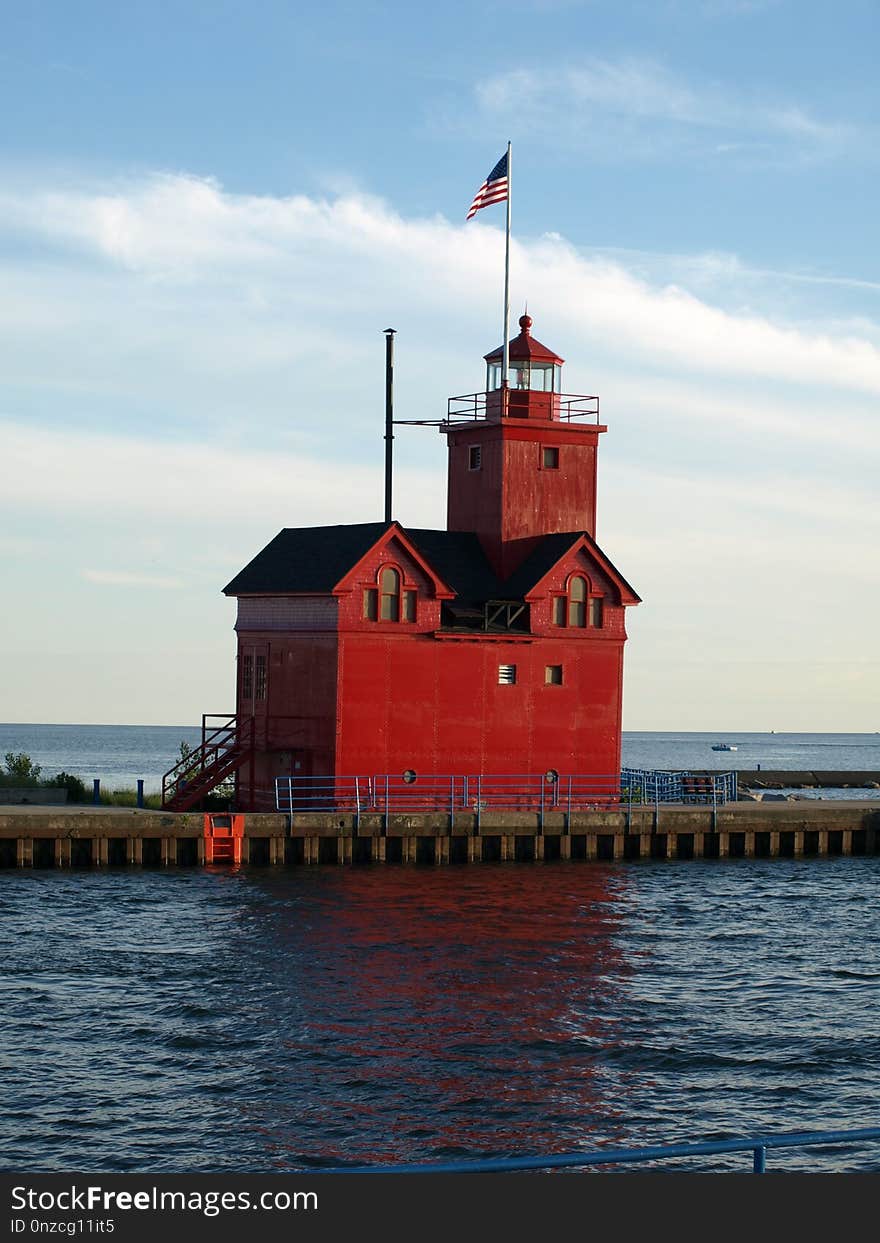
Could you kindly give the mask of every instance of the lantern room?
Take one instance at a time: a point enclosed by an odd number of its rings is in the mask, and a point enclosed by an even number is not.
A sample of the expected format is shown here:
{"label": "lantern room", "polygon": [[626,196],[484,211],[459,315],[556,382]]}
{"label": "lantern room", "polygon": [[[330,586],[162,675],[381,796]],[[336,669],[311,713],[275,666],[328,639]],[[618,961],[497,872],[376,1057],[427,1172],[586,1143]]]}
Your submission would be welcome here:
{"label": "lantern room", "polygon": [[[526,314],[519,318],[520,334],[509,345],[508,388],[521,391],[525,390],[559,394],[562,390],[561,378],[563,359],[531,337],[532,318]],[[486,392],[490,393],[503,388],[503,349],[499,348],[486,356],[487,372]]]}
{"label": "lantern room", "polygon": [[494,419],[509,417],[522,418],[559,419],[561,414],[562,369],[563,359],[531,336],[532,318],[525,313],[519,320],[520,334],[508,344],[508,381],[506,389],[503,382],[503,347],[485,356],[487,371],[485,405],[487,418]]}

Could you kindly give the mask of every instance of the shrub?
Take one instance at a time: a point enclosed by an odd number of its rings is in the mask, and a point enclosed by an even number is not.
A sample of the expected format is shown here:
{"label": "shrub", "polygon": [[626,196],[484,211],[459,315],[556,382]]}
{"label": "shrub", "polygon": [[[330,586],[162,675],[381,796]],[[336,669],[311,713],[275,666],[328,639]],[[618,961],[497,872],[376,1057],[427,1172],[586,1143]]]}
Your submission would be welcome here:
{"label": "shrub", "polygon": [[87,797],[87,791],[85,783],[77,776],[60,771],[49,784],[54,787],[66,788],[69,802],[78,803],[86,802]]}
{"label": "shrub", "polygon": [[35,764],[27,753],[16,753],[10,752],[5,755],[5,775],[13,784],[30,785],[35,785],[39,780],[41,772],[41,767]]}

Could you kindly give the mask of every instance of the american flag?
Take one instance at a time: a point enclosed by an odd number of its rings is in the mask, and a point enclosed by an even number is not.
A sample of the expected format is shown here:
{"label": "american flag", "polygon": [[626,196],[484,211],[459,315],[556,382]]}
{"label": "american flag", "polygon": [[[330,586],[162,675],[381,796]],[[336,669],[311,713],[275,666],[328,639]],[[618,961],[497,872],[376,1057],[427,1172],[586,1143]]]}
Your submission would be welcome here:
{"label": "american flag", "polygon": [[503,157],[499,160],[477,192],[467,214],[467,220],[471,219],[477,211],[493,204],[505,201],[508,197],[508,156],[506,152]]}

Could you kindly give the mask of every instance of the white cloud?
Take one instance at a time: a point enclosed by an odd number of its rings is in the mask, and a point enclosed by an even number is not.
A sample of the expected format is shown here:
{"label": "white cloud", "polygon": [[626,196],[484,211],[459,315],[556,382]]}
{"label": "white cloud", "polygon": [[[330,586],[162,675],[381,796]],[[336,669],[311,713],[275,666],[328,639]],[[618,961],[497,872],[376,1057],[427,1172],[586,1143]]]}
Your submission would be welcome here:
{"label": "white cloud", "polygon": [[564,307],[563,316],[595,339],[598,333],[607,345],[624,341],[649,359],[680,369],[714,371],[722,374],[773,377],[797,383],[811,383],[880,392],[880,350],[873,342],[855,334],[842,335],[771,321],[756,313],[733,313],[711,305],[675,283],[655,288],[616,264],[585,260],[563,244],[539,242],[528,248],[517,248],[526,269],[530,289],[537,289],[539,304]]}
{"label": "white cloud", "polygon": [[[24,361],[17,342],[42,333],[69,341],[79,333],[77,370],[93,379],[105,340],[138,363],[161,356],[162,367],[198,373],[198,382],[209,387],[214,376],[243,377],[247,385],[279,367],[311,388],[332,355],[334,383],[355,381],[352,349],[354,319],[362,315],[362,340],[378,337],[386,312],[418,319],[427,315],[458,316],[460,330],[485,321],[497,301],[501,234],[480,222],[455,227],[441,218],[406,220],[374,198],[354,196],[332,200],[240,196],[191,177],[162,175],[130,183],[113,193],[36,193],[0,195],[0,228],[27,231],[33,243],[82,249],[82,270],[63,265],[37,275],[10,267],[0,320],[17,340],[9,359],[13,377]],[[724,309],[678,283],[652,284],[610,258],[589,258],[554,236],[513,243],[513,293],[524,289],[546,323],[564,325],[567,334],[640,354],[648,362],[733,375],[754,375],[880,392],[880,350],[865,334],[769,320],[759,312]],[[43,348],[42,365],[29,372],[58,384],[58,370],[47,372]]]}
{"label": "white cloud", "polygon": [[496,74],[476,86],[476,97],[481,109],[491,113],[516,114],[547,119],[546,112],[555,110],[559,101],[567,95],[569,111],[593,107],[614,113],[686,122],[692,124],[706,124],[706,119],[700,109],[700,99],[685,85],[680,83],[660,65],[640,60],[626,59],[616,62],[594,59],[577,68],[565,68],[560,71],[531,68],[519,68]]}
{"label": "white cloud", "polygon": [[773,162],[808,161],[843,155],[861,135],[844,122],[816,118],[798,103],[743,89],[738,92],[714,83],[690,84],[657,61],[628,57],[612,60],[595,57],[551,69],[518,67],[492,75],[475,86],[476,107],[487,124],[503,118],[508,129],[514,124],[519,134],[533,134],[572,150],[588,150],[613,158],[668,159],[675,147],[691,156],[696,152],[738,155]]}

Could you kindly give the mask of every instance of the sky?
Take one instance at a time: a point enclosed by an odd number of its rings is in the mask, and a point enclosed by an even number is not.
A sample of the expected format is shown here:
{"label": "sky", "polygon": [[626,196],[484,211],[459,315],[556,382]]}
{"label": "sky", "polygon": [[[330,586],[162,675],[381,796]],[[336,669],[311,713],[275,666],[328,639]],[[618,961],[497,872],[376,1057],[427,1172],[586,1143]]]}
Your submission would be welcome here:
{"label": "sky", "polygon": [[[450,397],[484,385],[483,355],[502,341],[504,206],[464,219],[475,190],[512,141],[511,319],[528,304],[535,336],[565,358],[563,389],[601,397],[598,542],[644,599],[628,616],[623,727],[630,730],[874,731],[880,728],[878,520],[880,357],[880,251],[876,244],[880,161],[879,6],[874,0],[450,0],[441,6],[331,0],[316,6],[276,0],[1,2],[4,35],[0,49],[0,619],[0,720],[187,725],[234,708],[235,605],[221,588],[283,527],[382,519],[385,328],[394,326],[396,417],[438,418]],[[435,428],[397,429],[394,516],[406,527],[445,526],[445,445]]]}

